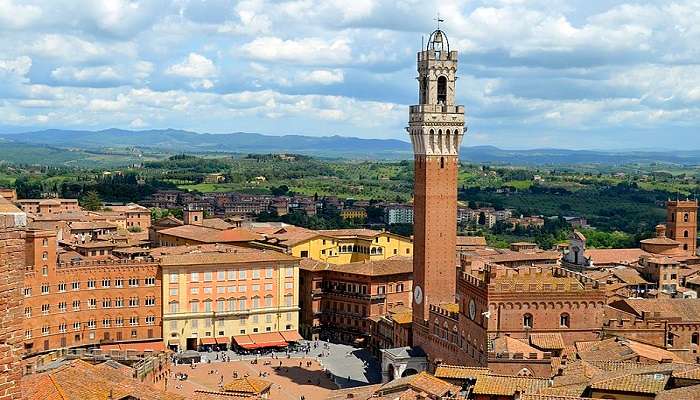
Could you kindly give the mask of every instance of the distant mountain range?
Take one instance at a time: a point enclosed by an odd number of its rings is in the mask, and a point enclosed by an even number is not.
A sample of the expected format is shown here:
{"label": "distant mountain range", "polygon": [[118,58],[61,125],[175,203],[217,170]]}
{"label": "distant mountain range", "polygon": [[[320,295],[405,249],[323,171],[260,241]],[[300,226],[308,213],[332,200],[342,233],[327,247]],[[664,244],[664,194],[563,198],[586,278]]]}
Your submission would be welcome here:
{"label": "distant mountain range", "polygon": [[[52,129],[32,132],[0,134],[0,160],[4,160],[1,143],[24,144],[34,146],[95,151],[112,151],[116,149],[135,148],[173,153],[277,153],[281,152],[305,154],[320,157],[335,157],[381,159],[408,159],[412,157],[412,149],[409,142],[393,139],[365,139],[352,137],[332,136],[316,137],[300,135],[273,136],[254,133],[207,134],[172,129],[135,131],[112,129],[97,131],[80,131]],[[490,146],[462,147],[461,158],[466,161],[481,163],[536,164],[618,164],[659,162],[681,164],[700,164],[700,150],[676,151],[601,151],[554,149],[505,150]]]}

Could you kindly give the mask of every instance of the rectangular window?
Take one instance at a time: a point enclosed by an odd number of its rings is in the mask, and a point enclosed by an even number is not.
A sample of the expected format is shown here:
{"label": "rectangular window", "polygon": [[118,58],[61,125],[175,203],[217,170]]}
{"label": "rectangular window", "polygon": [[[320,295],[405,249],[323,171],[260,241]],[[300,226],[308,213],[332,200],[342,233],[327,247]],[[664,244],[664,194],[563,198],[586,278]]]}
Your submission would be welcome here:
{"label": "rectangular window", "polygon": [[112,304],[112,302],[110,298],[104,298],[102,307],[105,308],[111,308]]}
{"label": "rectangular window", "polygon": [[197,272],[191,272],[190,277],[190,281],[193,282],[198,282],[199,280],[199,273]]}
{"label": "rectangular window", "polygon": [[265,291],[272,291],[273,289],[273,285],[270,283],[266,284],[265,285]]}
{"label": "rectangular window", "polygon": [[32,313],[31,312],[31,307],[25,307],[24,311],[25,317],[26,318],[31,318]]}
{"label": "rectangular window", "polygon": [[265,307],[272,307],[272,297],[270,296],[266,297],[265,298]]}
{"label": "rectangular window", "polygon": [[228,272],[227,270],[228,280],[235,280],[236,278],[236,271],[234,270],[229,270]]}
{"label": "rectangular window", "polygon": [[177,296],[178,294],[178,289],[174,288],[175,289],[170,289],[169,292],[170,296]]}
{"label": "rectangular window", "polygon": [[256,269],[252,270],[252,279],[260,279],[260,273],[259,269]]}
{"label": "rectangular window", "polygon": [[207,282],[213,281],[212,280],[212,272],[205,272],[204,275],[204,281]]}
{"label": "rectangular window", "polygon": [[222,294],[226,293],[226,287],[220,286],[218,287],[217,288],[217,294]]}
{"label": "rectangular window", "polygon": [[245,292],[247,291],[247,287],[245,286],[238,286],[238,291],[241,292]]}
{"label": "rectangular window", "polygon": [[285,285],[285,289],[293,289],[294,285],[294,283],[292,282],[286,282]]}
{"label": "rectangular window", "polygon": [[115,281],[115,287],[120,288],[124,287],[123,286],[123,278],[116,278]]}
{"label": "rectangular window", "polygon": [[267,267],[265,270],[265,276],[268,280],[269,279],[273,277],[273,268],[271,267]]}
{"label": "rectangular window", "polygon": [[190,311],[194,313],[198,312],[199,308],[199,303],[197,302],[191,302],[190,305]]}
{"label": "rectangular window", "polygon": [[129,320],[129,324],[132,326],[134,326],[138,325],[138,317],[136,316],[131,316]]}
{"label": "rectangular window", "polygon": [[49,284],[47,283],[45,283],[41,285],[41,294],[48,294],[49,292]]}
{"label": "rectangular window", "polygon": [[204,304],[204,311],[207,312],[211,312],[212,302],[210,301],[205,301]]}
{"label": "rectangular window", "polygon": [[170,308],[170,313],[178,313],[178,303],[171,303],[169,304]]}
{"label": "rectangular window", "polygon": [[256,284],[252,285],[252,291],[255,292],[259,292],[260,290],[260,285]]}
{"label": "rectangular window", "polygon": [[255,297],[252,300],[252,308],[255,309],[259,308],[260,307],[259,298]]}
{"label": "rectangular window", "polygon": [[107,288],[111,286],[111,280],[109,279],[103,279],[102,282],[102,286],[103,288]]}
{"label": "rectangular window", "polygon": [[177,283],[178,281],[178,274],[176,273],[170,273],[169,278],[169,282],[172,283]]}
{"label": "rectangular window", "polygon": [[203,289],[203,293],[206,294],[211,294],[212,292],[212,288],[210,287],[206,287]]}
{"label": "rectangular window", "polygon": [[58,291],[61,292],[65,292],[66,290],[66,283],[59,283],[58,286]]}
{"label": "rectangular window", "polygon": [[147,316],[145,319],[146,325],[154,325],[155,323],[155,316]]}
{"label": "rectangular window", "polygon": [[223,300],[217,300],[217,311],[220,312],[224,311],[225,303],[225,301]]}
{"label": "rectangular window", "polygon": [[79,281],[75,281],[71,283],[71,289],[74,291],[76,291],[80,289],[80,283]]}
{"label": "rectangular window", "polygon": [[241,310],[242,311],[247,309],[246,299],[244,297],[243,299],[239,299],[239,310]]}
{"label": "rectangular window", "polygon": [[116,317],[115,320],[115,324],[118,328],[119,327],[123,326],[124,320],[123,322],[123,317]]}
{"label": "rectangular window", "polygon": [[220,281],[224,281],[226,277],[225,276],[225,271],[221,270],[220,270],[218,271],[217,272],[217,280]]}
{"label": "rectangular window", "polygon": [[112,323],[111,319],[103,319],[103,327],[107,328],[111,327],[111,321]]}
{"label": "rectangular window", "polygon": [[79,311],[80,309],[80,300],[73,300],[72,303],[72,307],[73,311]]}
{"label": "rectangular window", "polygon": [[95,289],[96,287],[96,281],[93,279],[91,279],[87,281],[87,288],[90,289]]}
{"label": "rectangular window", "polygon": [[137,297],[130,297],[128,301],[129,307],[138,307],[139,305],[139,298]]}
{"label": "rectangular window", "polygon": [[48,315],[50,310],[50,305],[48,304],[42,304],[41,308],[42,314],[43,315]]}
{"label": "rectangular window", "polygon": [[198,288],[196,287],[192,287],[191,290],[191,294],[198,294],[199,292]]}
{"label": "rectangular window", "polygon": [[97,306],[97,302],[95,298],[92,298],[88,300],[88,309],[95,309]]}
{"label": "rectangular window", "polygon": [[124,306],[124,302],[123,298],[116,298],[115,301],[115,306],[116,308],[120,308]]}
{"label": "rectangular window", "polygon": [[294,276],[294,267],[289,266],[291,267],[285,267],[285,277],[289,278]]}
{"label": "rectangular window", "polygon": [[139,283],[139,279],[137,278],[129,278],[128,283],[130,287],[138,287]]}
{"label": "rectangular window", "polygon": [[156,278],[154,277],[148,277],[144,279],[144,284],[147,286],[155,286],[156,282]]}
{"label": "rectangular window", "polygon": [[30,297],[31,295],[31,288],[26,288],[26,286],[23,290],[24,297]]}
{"label": "rectangular window", "polygon": [[155,306],[156,302],[155,297],[146,297],[145,300],[145,306]]}
{"label": "rectangular window", "polygon": [[246,278],[246,271],[244,270],[240,270],[239,273],[239,279],[241,280],[245,280]]}

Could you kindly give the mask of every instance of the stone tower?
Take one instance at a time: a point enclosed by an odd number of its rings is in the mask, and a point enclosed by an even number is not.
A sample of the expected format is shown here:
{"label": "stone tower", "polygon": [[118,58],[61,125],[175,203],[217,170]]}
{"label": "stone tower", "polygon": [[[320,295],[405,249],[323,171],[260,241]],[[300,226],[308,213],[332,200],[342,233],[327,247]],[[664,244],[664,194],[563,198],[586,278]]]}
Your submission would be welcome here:
{"label": "stone tower", "polygon": [[[455,87],[458,58],[457,51],[451,51],[445,33],[438,28],[430,36],[426,47],[417,53],[417,62],[419,89],[419,104],[410,107],[408,132],[413,145],[415,174],[414,193],[414,295],[413,312],[414,328],[424,327],[429,315],[430,304],[449,303],[455,302],[456,280],[456,227],[458,154],[464,131],[464,107],[455,103]],[[420,337],[414,343],[420,345]]]}
{"label": "stone tower", "polygon": [[666,236],[681,243],[681,248],[689,255],[695,255],[697,247],[697,235],[698,231],[697,220],[698,200],[680,200],[670,201],[667,202],[667,224]]}

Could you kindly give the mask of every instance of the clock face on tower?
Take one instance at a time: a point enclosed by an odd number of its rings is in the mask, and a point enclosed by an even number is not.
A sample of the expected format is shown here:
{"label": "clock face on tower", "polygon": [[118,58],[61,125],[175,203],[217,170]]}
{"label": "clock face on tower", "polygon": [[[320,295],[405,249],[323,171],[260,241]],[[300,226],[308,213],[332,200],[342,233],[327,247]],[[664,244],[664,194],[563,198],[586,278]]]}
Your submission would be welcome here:
{"label": "clock face on tower", "polygon": [[470,299],[468,306],[469,318],[472,320],[474,320],[476,315],[476,307],[475,303],[473,299]]}
{"label": "clock face on tower", "polygon": [[422,290],[420,286],[415,286],[414,291],[414,302],[417,304],[421,304],[423,299],[423,295]]}

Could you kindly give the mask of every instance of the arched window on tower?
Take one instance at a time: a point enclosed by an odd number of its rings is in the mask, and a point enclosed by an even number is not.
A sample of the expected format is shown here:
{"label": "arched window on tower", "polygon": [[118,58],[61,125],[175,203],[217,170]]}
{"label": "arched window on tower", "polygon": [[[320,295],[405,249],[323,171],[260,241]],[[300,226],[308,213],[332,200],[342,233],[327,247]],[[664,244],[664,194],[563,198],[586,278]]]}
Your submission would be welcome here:
{"label": "arched window on tower", "polygon": [[445,162],[444,157],[441,157],[440,162],[440,168],[444,168],[445,166]]}
{"label": "arched window on tower", "polygon": [[569,328],[570,326],[570,317],[568,313],[562,313],[560,316],[560,327],[564,327]]}
{"label": "arched window on tower", "polygon": [[440,104],[446,104],[447,102],[447,79],[445,76],[441,76],[438,78],[437,85],[437,103]]}
{"label": "arched window on tower", "polygon": [[528,313],[523,315],[523,327],[526,328],[532,328],[533,326],[533,315]]}
{"label": "arched window on tower", "polygon": [[684,213],[684,222],[688,222],[689,220],[689,213]]}
{"label": "arched window on tower", "polygon": [[684,238],[688,238],[689,236],[689,232],[686,230],[685,229],[683,236],[684,234]]}
{"label": "arched window on tower", "polygon": [[691,344],[696,345],[700,344],[700,334],[697,332],[696,332],[692,334],[691,339]]}

